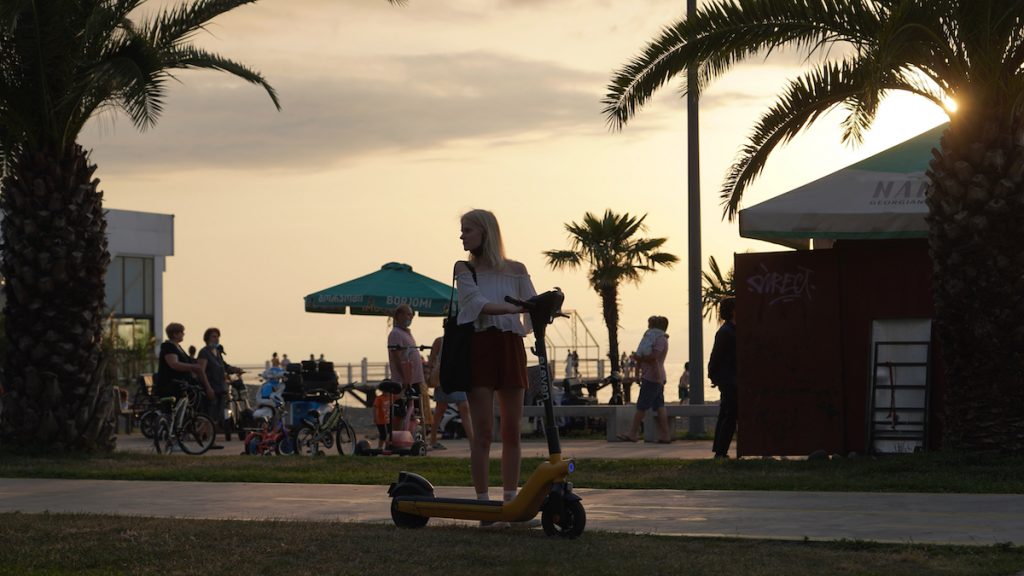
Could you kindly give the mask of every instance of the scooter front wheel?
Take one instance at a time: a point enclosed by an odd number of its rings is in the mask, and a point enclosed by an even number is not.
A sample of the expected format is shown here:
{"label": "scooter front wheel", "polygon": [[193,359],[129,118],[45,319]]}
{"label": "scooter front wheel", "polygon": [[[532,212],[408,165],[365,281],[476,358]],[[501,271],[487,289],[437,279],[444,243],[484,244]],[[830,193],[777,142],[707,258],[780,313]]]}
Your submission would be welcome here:
{"label": "scooter front wheel", "polygon": [[542,527],[547,536],[557,536],[569,539],[574,539],[581,535],[585,527],[586,521],[586,515],[581,500],[569,500],[562,503],[561,511],[557,511],[549,506],[542,511]]}
{"label": "scooter front wheel", "polygon": [[420,516],[399,511],[398,508],[398,497],[403,496],[433,496],[433,492],[427,492],[412,484],[398,485],[392,492],[391,514],[395,526],[399,528],[422,528],[428,523],[429,517]]}

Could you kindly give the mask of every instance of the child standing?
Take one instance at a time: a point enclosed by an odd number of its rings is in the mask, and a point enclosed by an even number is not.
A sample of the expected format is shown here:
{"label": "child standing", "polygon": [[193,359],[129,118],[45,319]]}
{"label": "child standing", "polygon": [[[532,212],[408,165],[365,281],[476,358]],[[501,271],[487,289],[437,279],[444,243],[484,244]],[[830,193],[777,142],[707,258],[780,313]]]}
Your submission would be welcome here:
{"label": "child standing", "polygon": [[391,429],[390,422],[390,415],[393,399],[393,395],[389,393],[380,393],[374,401],[374,421],[378,430],[378,449],[384,449],[386,440],[390,438]]}

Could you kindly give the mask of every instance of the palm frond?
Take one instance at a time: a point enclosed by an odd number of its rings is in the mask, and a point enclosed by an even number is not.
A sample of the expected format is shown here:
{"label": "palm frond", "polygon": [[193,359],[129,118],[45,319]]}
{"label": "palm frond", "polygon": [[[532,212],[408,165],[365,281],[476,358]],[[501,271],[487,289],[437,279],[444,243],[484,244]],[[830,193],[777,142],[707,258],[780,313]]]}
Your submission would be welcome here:
{"label": "palm frond", "polygon": [[711,319],[723,299],[736,297],[734,270],[730,268],[729,273],[723,276],[720,267],[715,258],[711,256],[708,263],[708,270],[702,270],[702,318]]}
{"label": "palm frond", "polygon": [[[720,193],[724,209],[724,216],[731,220],[737,214],[742,196],[746,189],[761,173],[769,157],[778,145],[786,143],[827,112],[843,103],[865,98],[863,74],[867,71],[856,59],[849,59],[839,63],[825,63],[801,77],[790,82],[782,96],[759,120],[738,158],[730,168]],[[935,94],[921,92],[921,86],[896,73],[877,80],[876,91],[904,90],[913,92],[931,99],[941,106],[941,102]],[[852,122],[869,122],[875,118],[871,109]]]}
{"label": "palm frond", "polygon": [[[692,16],[669,25],[612,77],[604,101],[606,118],[612,128],[621,129],[666,81],[695,67],[698,72],[698,91],[744,59],[787,48],[804,54],[811,71],[791,81],[777,102],[764,114],[726,176],[721,192],[725,218],[734,218],[745,188],[760,175],[770,154],[832,109],[842,106],[848,113],[842,123],[842,142],[859,143],[876,117],[880,104],[889,91],[904,91],[919,95],[941,106],[946,98],[978,102],[1012,102],[1024,111],[1024,86],[1015,79],[1024,71],[1024,4],[992,1],[967,2],[960,0],[711,0]],[[816,53],[824,58],[817,64],[809,63]]]}
{"label": "palm frond", "polygon": [[569,250],[553,250],[544,252],[546,258],[549,266],[554,270],[565,269],[574,269],[579,267],[583,261],[581,255],[577,252]]}
{"label": "palm frond", "polygon": [[276,108],[280,111],[281,105],[276,90],[269,84],[262,74],[242,64],[219,55],[192,46],[170,49],[165,56],[165,64],[168,69],[201,69],[216,70],[228,73],[263,88],[271,99]]}
{"label": "palm frond", "polygon": [[279,110],[281,105],[275,91],[260,73],[238,62],[190,45],[187,40],[215,17],[256,0],[186,0],[139,24],[130,19],[146,0],[6,0],[0,3],[0,135],[0,152],[7,157],[22,142],[44,141],[59,150],[76,139],[89,118],[98,111],[114,106],[124,111],[139,130],[147,130],[159,120],[165,105],[167,81],[174,69],[203,68],[226,72],[262,87]]}
{"label": "palm frond", "polygon": [[190,39],[198,32],[204,29],[210,21],[219,16],[244,5],[255,3],[257,0],[196,0],[163,10],[149,21],[140,26],[140,33],[148,38],[156,46],[163,48],[169,48]]}
{"label": "palm frond", "polygon": [[649,260],[654,264],[655,264],[671,268],[674,264],[679,262],[679,258],[672,254],[659,252],[650,255]]}
{"label": "palm frond", "polygon": [[838,42],[858,45],[870,43],[874,37],[873,31],[879,22],[875,13],[856,2],[773,0],[751,0],[740,3],[724,0],[717,0],[699,8],[693,16],[670,25],[638,55],[614,74],[603,102],[607,121],[612,128],[621,129],[665,82],[695,66],[700,67],[702,85],[723,74],[739,61],[761,53],[768,53],[784,46],[808,49],[812,52],[827,49]]}

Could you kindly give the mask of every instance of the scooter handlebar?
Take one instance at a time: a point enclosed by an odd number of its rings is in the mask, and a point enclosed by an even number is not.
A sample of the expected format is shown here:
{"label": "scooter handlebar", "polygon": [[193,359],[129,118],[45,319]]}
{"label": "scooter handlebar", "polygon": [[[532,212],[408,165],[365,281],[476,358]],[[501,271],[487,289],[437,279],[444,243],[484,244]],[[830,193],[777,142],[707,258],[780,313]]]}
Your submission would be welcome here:
{"label": "scooter handlebar", "polygon": [[504,300],[509,303],[520,307],[527,311],[531,316],[536,327],[539,323],[550,324],[557,317],[569,317],[560,311],[564,297],[560,289],[556,288],[547,292],[535,296],[528,300],[524,301],[511,296],[505,296]]}
{"label": "scooter handlebar", "polygon": [[505,296],[504,300],[508,303],[516,305],[527,310],[533,309],[533,303],[517,299],[511,296]]}

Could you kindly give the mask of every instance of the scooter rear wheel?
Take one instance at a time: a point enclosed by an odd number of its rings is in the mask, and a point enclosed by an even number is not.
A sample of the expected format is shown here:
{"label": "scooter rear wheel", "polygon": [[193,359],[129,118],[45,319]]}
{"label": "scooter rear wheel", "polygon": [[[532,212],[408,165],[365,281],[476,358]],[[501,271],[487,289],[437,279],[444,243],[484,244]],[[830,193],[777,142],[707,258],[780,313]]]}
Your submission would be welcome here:
{"label": "scooter rear wheel", "polygon": [[551,536],[556,536],[569,539],[574,539],[581,535],[585,527],[586,521],[586,516],[584,508],[581,502],[577,500],[563,501],[561,512],[557,512],[550,506],[545,508],[542,513],[542,526],[546,535]]}

